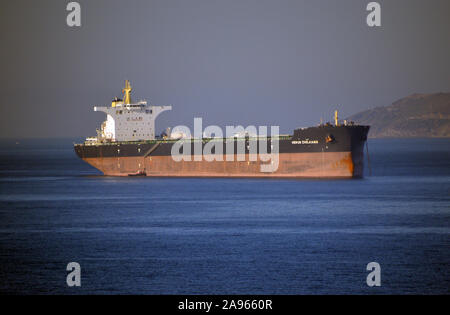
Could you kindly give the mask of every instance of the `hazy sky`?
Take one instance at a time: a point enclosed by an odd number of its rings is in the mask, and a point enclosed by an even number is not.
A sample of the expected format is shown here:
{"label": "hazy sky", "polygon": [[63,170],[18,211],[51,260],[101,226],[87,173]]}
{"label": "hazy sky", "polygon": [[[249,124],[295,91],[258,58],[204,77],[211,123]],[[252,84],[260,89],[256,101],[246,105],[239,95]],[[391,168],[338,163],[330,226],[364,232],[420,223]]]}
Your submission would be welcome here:
{"label": "hazy sky", "polygon": [[21,1],[0,1],[1,44],[0,99],[0,137],[82,137],[95,135],[95,130],[105,118],[103,113],[93,112],[92,106],[109,104],[113,96],[119,96],[125,79],[131,80],[134,99],[146,99],[154,105],[173,105],[173,110],[162,114],[157,121],[157,131],[180,124],[191,126],[195,117],[203,117],[204,124],[231,125],[279,125],[282,133],[290,133],[294,127],[316,125],[321,119],[331,120],[335,108],[339,109],[342,117],[376,106],[387,105],[400,98],[416,92],[424,93],[450,91],[450,0],[410,0],[378,1],[382,7],[381,28],[369,28],[366,23],[368,0],[160,0],[156,1],[110,0],[81,1],[82,27],[69,28],[66,23],[68,1],[57,0]]}

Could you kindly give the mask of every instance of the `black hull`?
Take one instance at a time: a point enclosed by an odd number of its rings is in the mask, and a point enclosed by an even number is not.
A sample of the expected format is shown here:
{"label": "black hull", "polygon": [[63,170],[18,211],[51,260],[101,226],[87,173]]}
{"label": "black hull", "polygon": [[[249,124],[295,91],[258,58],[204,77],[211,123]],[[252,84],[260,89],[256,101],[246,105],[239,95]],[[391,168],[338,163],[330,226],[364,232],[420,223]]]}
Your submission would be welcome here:
{"label": "black hull", "polygon": [[[369,126],[321,126],[295,130],[293,135],[288,137],[281,137],[279,140],[279,153],[303,153],[326,152],[360,152],[366,142]],[[95,145],[79,144],[75,145],[75,151],[78,156],[83,159],[87,158],[128,157],[145,157],[151,150],[151,156],[170,156],[172,147],[176,140],[156,140],[152,141],[123,142],[117,143],[107,143]],[[215,139],[210,141],[218,142],[222,142],[224,155],[227,151],[227,146],[226,141],[234,141],[234,154],[238,151],[238,143],[244,141],[248,142],[251,140],[242,138],[243,139]],[[271,142],[267,141],[267,147],[262,151],[258,146],[258,152],[271,152]],[[200,140],[195,140],[191,142],[191,153],[194,154],[194,142]],[[209,138],[202,141],[202,152],[205,144],[209,142]],[[250,152],[246,144],[244,148],[246,154]]]}
{"label": "black hull", "polygon": [[[256,145],[264,145],[266,148],[258,147],[256,160],[249,153],[249,149],[253,149],[251,139],[246,138],[238,139],[222,139],[184,140],[191,149],[191,155],[184,155],[189,159],[177,162],[171,154],[172,148],[177,140],[163,140],[149,141],[75,145],[75,150],[79,157],[105,174],[112,176],[143,176],[166,177],[237,177],[306,178],[359,178],[363,176],[364,144],[367,139],[368,126],[321,126],[317,127],[295,130],[292,136],[277,137],[279,144],[279,154],[267,161],[260,158],[266,153],[271,153],[271,148],[275,143],[273,138],[260,144],[256,140]],[[203,147],[210,141],[215,141],[217,147],[223,146],[223,156],[215,154],[213,160]],[[195,146],[201,147],[203,156],[192,156],[195,152]],[[236,156],[237,146],[246,150],[244,155]],[[234,143],[234,157],[227,150],[227,145],[231,148]],[[232,161],[227,160],[231,155]],[[270,171],[264,170],[269,166]]]}

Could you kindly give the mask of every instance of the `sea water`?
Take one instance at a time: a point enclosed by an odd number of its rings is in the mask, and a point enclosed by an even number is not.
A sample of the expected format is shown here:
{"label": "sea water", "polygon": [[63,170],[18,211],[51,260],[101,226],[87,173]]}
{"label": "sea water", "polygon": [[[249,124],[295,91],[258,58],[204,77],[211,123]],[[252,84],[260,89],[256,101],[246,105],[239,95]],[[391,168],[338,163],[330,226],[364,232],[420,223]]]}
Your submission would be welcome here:
{"label": "sea water", "polygon": [[[70,139],[66,140],[1,141],[0,146],[0,292],[26,294],[109,294],[350,294],[425,294],[450,293],[450,139],[369,139],[370,171],[366,160],[365,178],[356,180],[198,179],[180,178],[104,177],[96,170],[76,157]],[[81,268],[81,287],[67,287],[68,262],[78,262]],[[381,287],[369,287],[366,282],[369,262],[377,262],[380,266]]]}

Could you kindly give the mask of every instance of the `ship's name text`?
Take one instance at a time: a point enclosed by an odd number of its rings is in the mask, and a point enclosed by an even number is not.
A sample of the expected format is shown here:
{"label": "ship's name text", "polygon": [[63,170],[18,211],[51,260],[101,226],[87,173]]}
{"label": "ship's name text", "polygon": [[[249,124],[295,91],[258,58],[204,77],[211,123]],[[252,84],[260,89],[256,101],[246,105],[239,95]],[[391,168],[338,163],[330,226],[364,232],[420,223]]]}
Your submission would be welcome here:
{"label": "ship's name text", "polygon": [[292,141],[292,144],[317,144],[320,142],[317,140],[295,140],[297,141]]}

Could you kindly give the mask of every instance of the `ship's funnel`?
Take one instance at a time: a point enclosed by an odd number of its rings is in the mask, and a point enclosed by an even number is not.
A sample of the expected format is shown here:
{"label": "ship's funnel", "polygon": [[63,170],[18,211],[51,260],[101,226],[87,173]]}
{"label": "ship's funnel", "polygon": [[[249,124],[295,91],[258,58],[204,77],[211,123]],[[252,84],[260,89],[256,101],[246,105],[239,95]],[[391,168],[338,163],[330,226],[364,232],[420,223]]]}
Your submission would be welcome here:
{"label": "ship's funnel", "polygon": [[130,96],[132,89],[129,80],[126,80],[125,83],[125,87],[126,88],[122,89],[122,93],[124,93],[124,104],[131,104],[131,96]]}

